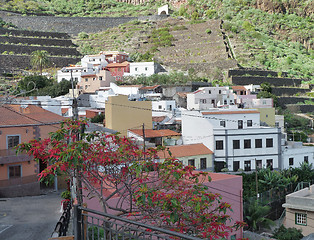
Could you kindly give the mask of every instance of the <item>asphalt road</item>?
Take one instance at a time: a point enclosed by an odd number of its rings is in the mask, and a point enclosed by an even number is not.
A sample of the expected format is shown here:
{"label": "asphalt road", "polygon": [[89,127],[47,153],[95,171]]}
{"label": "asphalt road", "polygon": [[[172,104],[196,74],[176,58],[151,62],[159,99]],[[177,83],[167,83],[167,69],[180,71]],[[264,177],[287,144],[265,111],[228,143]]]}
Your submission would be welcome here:
{"label": "asphalt road", "polygon": [[60,196],[61,192],[48,192],[46,195],[35,196],[12,198],[0,198],[0,240],[48,240],[52,233],[62,213],[60,212],[61,204],[61,198]]}

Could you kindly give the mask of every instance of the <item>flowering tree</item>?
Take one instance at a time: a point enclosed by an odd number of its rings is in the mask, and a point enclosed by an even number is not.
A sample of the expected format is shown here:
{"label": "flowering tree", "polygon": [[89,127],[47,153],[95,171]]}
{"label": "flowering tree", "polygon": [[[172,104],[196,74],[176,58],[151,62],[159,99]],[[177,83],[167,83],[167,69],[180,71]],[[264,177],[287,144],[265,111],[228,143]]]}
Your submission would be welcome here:
{"label": "flowering tree", "polygon": [[[212,193],[202,183],[210,177],[204,172],[195,172],[193,166],[184,166],[177,159],[167,159],[162,163],[155,161],[156,149],[149,149],[144,151],[134,144],[131,139],[96,132],[87,134],[81,132],[82,126],[87,123],[80,121],[65,121],[62,125],[60,130],[50,134],[49,138],[42,140],[35,140],[19,145],[18,150],[25,151],[36,159],[47,163],[48,167],[38,175],[41,180],[49,180],[57,174],[65,173],[71,177],[79,179],[89,196],[96,196],[103,207],[104,212],[108,212],[109,209],[114,210],[117,214],[179,232],[204,238],[215,239],[228,236],[231,231],[243,226],[243,223],[230,224],[230,217],[227,212],[231,210],[230,205],[222,201],[220,195]],[[113,204],[112,199],[119,197]]]}

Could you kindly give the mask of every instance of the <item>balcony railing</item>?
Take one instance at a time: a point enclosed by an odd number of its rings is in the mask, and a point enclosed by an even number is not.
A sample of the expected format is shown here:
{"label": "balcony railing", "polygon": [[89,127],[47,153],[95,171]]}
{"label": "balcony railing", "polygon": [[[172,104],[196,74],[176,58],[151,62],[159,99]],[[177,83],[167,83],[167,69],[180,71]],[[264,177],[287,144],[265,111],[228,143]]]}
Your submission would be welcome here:
{"label": "balcony railing", "polygon": [[0,151],[0,164],[4,164],[13,163],[19,162],[30,161],[32,158],[26,154],[20,154],[22,153],[17,154],[15,149],[3,149],[1,150]]}
{"label": "balcony railing", "polygon": [[85,208],[75,205],[74,208],[74,232],[75,240],[117,240],[119,239],[124,240],[128,239],[129,240],[145,239],[156,240],[180,239],[187,240],[201,240],[198,238],[183,234],[164,229],[138,222],[130,220],[116,216]]}

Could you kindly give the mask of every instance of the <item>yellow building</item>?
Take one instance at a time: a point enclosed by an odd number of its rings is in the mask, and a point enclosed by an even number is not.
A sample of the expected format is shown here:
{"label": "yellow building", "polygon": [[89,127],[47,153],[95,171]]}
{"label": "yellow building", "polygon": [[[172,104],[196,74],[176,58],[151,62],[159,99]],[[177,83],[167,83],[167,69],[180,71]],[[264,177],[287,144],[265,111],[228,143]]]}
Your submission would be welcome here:
{"label": "yellow building", "polygon": [[127,129],[137,129],[142,128],[143,124],[148,129],[152,129],[152,105],[151,101],[129,101],[128,96],[124,95],[120,95],[118,96],[113,96],[109,97],[105,105],[105,115],[106,127],[118,131],[123,136],[127,136]]}
{"label": "yellow building", "polygon": [[261,122],[265,122],[268,126],[273,127],[275,127],[275,108],[256,108],[260,113],[260,120]]}

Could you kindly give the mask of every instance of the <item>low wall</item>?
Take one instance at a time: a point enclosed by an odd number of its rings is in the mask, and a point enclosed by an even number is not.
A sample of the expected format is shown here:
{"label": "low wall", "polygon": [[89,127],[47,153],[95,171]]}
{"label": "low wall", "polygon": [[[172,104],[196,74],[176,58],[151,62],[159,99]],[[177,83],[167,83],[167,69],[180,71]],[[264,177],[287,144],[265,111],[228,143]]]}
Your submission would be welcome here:
{"label": "low wall", "polygon": [[289,88],[291,87],[287,88],[281,87],[280,88],[272,87],[272,93],[276,95],[277,96],[292,96],[298,93],[303,94],[304,94],[311,91],[310,89],[298,88]]}
{"label": "low wall", "polygon": [[[55,38],[68,39],[70,36],[68,34],[60,32],[42,32],[38,31],[24,30],[10,29],[0,28],[0,35],[4,35],[23,36],[36,37]],[[1,10],[0,12],[0,18],[1,16]]]}
{"label": "low wall", "polygon": [[19,43],[23,44],[32,45],[51,46],[71,47],[76,47],[72,42],[71,40],[64,39],[60,39],[40,38],[34,38],[20,37],[16,37],[0,36],[0,43],[6,43],[6,42],[15,44],[19,44]]}
{"label": "low wall", "polygon": [[26,184],[13,186],[3,187],[0,188],[0,198],[10,198],[15,197],[32,196],[39,195],[41,194],[40,187],[40,183],[38,182],[33,182],[35,183],[30,183]]}
{"label": "low wall", "polygon": [[300,85],[302,81],[301,79],[283,78],[269,77],[249,76],[232,76],[231,78],[231,82],[236,85],[248,85],[250,84],[259,85],[265,82],[267,82],[274,86],[298,86]]}
{"label": "low wall", "polygon": [[[228,70],[228,75],[229,77],[234,76],[242,76],[247,74],[253,76],[261,76],[268,77],[266,76],[278,77],[278,73],[274,71],[270,71],[254,69],[232,69]],[[286,77],[287,75],[287,73],[286,72],[282,72],[282,77]]]}
{"label": "low wall", "polygon": [[[18,55],[1,55],[0,53],[0,65],[2,69],[8,69],[8,71],[10,71],[14,68],[15,69],[29,69],[32,67],[30,63],[30,56]],[[75,58],[55,57],[49,57],[49,59],[52,65],[59,68],[70,65],[71,64],[75,64],[81,60],[81,58]]]}
{"label": "low wall", "polygon": [[278,106],[285,108],[289,104],[296,104],[302,102],[303,104],[305,100],[310,100],[312,99],[313,101],[313,98],[297,97],[279,97],[277,98],[278,102]]}
{"label": "low wall", "polygon": [[7,53],[12,52],[16,54],[26,54],[30,55],[33,52],[39,50],[43,50],[47,51],[50,55],[67,56],[80,56],[81,54],[74,48],[68,48],[50,47],[34,46],[16,45],[12,45],[0,44],[0,54],[6,51]]}
{"label": "low wall", "polygon": [[314,105],[307,105],[293,104],[289,104],[287,105],[286,106],[287,110],[289,110],[291,112],[298,113],[296,112],[307,113],[313,113],[314,111]]}

